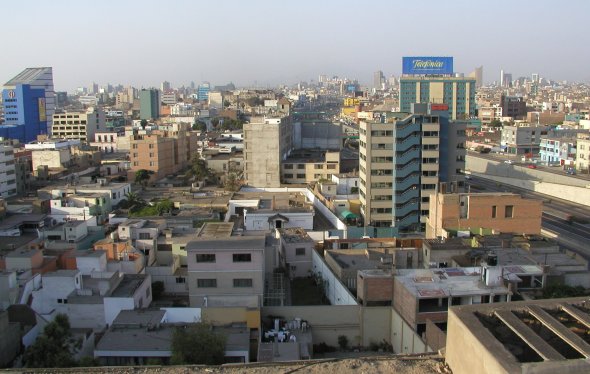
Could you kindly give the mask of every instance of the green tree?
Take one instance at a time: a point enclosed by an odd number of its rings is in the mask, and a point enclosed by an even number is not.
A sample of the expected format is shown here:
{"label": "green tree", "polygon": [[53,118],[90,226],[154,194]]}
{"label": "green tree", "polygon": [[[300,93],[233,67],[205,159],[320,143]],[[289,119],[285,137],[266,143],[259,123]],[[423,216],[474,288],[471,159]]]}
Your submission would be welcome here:
{"label": "green tree", "polygon": [[47,368],[70,367],[75,365],[71,350],[79,348],[79,344],[72,337],[70,325],[67,315],[63,314],[58,314],[54,320],[45,326],[42,334],[38,336],[34,343],[26,349],[24,356],[24,361],[27,367],[36,368]]}
{"label": "green tree", "polygon": [[225,100],[223,104],[225,108],[229,107],[231,104],[229,100]]}
{"label": "green tree", "polygon": [[202,121],[197,121],[193,124],[192,129],[192,130],[201,131],[201,132],[206,131],[206,123]]}
{"label": "green tree", "polygon": [[171,212],[174,206],[174,204],[171,200],[167,199],[164,199],[156,204],[157,210],[159,215],[164,214],[162,213],[167,213]]}
{"label": "green tree", "polygon": [[145,187],[150,178],[154,173],[153,171],[144,169],[141,169],[135,172],[135,183],[143,185]]}
{"label": "green tree", "polygon": [[127,208],[136,207],[142,207],[145,205],[145,201],[139,197],[138,193],[132,192],[131,191],[125,194],[125,200],[120,203],[121,207],[125,209]]}
{"label": "green tree", "polygon": [[212,173],[208,167],[206,161],[196,156],[192,162],[191,168],[188,173],[195,178],[200,181],[204,181],[212,176]]}
{"label": "green tree", "polygon": [[226,337],[212,331],[211,325],[204,323],[196,323],[188,326],[176,328],[172,337],[172,363],[177,365],[188,364],[196,364],[217,365],[223,363],[225,349]]}
{"label": "green tree", "polygon": [[493,127],[499,128],[497,127],[502,127],[502,122],[500,120],[496,119],[495,119],[489,124]]}
{"label": "green tree", "polygon": [[224,188],[229,191],[236,191],[239,189],[240,185],[240,181],[237,176],[234,172],[230,172],[225,179]]}

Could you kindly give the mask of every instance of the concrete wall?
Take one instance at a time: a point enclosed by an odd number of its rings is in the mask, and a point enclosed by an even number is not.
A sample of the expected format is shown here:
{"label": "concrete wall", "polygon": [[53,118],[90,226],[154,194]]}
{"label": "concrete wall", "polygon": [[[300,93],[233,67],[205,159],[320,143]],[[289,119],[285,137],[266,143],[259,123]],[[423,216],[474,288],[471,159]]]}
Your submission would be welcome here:
{"label": "concrete wall", "polygon": [[573,186],[584,187],[590,184],[587,180],[560,174],[556,174],[538,169],[530,169],[525,166],[512,165],[501,162],[478,157],[470,153],[466,159],[466,170],[478,173],[485,173],[489,175],[521,179],[524,177],[535,180],[563,185],[568,185]]}
{"label": "concrete wall", "polygon": [[408,325],[396,311],[392,308],[391,317],[391,345],[392,343],[394,353],[402,354],[423,353],[432,351],[422,340],[412,328],[410,325]]}
{"label": "concrete wall", "polygon": [[[392,319],[391,317],[392,307],[360,307],[361,328],[361,332],[360,336],[362,337],[361,346],[368,347],[372,343],[379,343],[385,341],[389,343],[391,340]],[[353,341],[349,336],[349,342]]]}
{"label": "concrete wall", "polygon": [[351,345],[356,344],[362,334],[360,324],[361,324],[360,307],[355,305],[339,306],[298,306],[276,307],[262,307],[262,317],[275,316],[279,316],[287,320],[291,320],[298,318],[308,321],[311,327],[312,336],[314,344],[318,344],[324,342],[331,346],[338,347],[338,336],[343,335],[347,336]]}
{"label": "concrete wall", "polygon": [[334,274],[321,256],[314,250],[312,253],[312,273],[322,277],[324,280],[325,288],[324,290],[327,297],[330,301],[332,305],[357,305],[355,298]]}
{"label": "concrete wall", "polygon": [[[466,323],[457,317],[451,308],[448,318],[447,331],[447,341],[445,357],[447,363],[455,374],[463,373],[521,373],[520,365],[515,365],[511,368],[504,368],[495,356],[495,354],[501,354],[501,359],[506,359],[506,357],[511,357],[511,361],[515,361],[512,355],[507,351],[497,352],[492,353],[491,349],[481,344],[479,340],[475,338]],[[488,330],[480,331],[481,334],[489,335],[489,341],[499,344],[494,337]],[[472,316],[473,323],[478,317]]]}

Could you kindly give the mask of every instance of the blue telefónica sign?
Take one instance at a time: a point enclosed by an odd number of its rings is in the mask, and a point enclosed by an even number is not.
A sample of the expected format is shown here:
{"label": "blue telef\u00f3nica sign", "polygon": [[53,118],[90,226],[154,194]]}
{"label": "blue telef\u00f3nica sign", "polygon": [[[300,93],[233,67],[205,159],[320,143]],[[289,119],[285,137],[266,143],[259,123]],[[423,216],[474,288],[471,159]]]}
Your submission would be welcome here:
{"label": "blue telef\u00f3nica sign", "polygon": [[403,57],[402,70],[402,74],[453,74],[453,57]]}

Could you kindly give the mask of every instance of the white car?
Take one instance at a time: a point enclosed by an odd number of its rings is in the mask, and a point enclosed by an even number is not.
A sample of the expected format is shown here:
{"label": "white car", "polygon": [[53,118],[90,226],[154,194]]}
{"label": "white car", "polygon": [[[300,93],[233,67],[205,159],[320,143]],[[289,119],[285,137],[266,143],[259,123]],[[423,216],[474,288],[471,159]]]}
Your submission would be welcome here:
{"label": "white car", "polygon": [[511,160],[505,160],[504,163],[508,164],[512,164],[515,163]]}

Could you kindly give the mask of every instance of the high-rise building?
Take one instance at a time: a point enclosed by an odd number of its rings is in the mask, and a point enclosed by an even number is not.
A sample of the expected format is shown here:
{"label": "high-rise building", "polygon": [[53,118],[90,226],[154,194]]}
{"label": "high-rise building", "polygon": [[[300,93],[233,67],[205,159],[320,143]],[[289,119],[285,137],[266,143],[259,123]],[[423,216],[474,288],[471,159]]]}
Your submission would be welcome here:
{"label": "high-rise building", "polygon": [[539,83],[539,74],[537,73],[532,73],[531,78],[532,82],[535,83]]}
{"label": "high-rise building", "polygon": [[25,143],[36,139],[39,134],[47,134],[47,120],[45,106],[45,92],[41,89],[33,89],[29,84],[18,84],[9,89],[4,89],[2,94],[4,106],[5,123],[0,128],[0,136],[4,138],[17,139],[21,142]]}
{"label": "high-rise building", "polygon": [[171,90],[171,86],[170,82],[166,81],[165,81],[161,83],[161,88],[160,90],[164,93],[165,93]]}
{"label": "high-rise building", "polygon": [[444,104],[448,107],[450,119],[465,119],[475,116],[476,101],[475,96],[476,80],[472,78],[467,78],[453,72],[453,57],[403,57],[403,75],[400,79],[400,112],[410,113],[412,103],[439,104]]}
{"label": "high-rise building", "polygon": [[405,76],[400,78],[400,111],[405,112],[411,112],[411,104],[418,103],[444,104],[448,106],[451,119],[465,119],[475,116],[476,99],[475,101],[476,81],[474,78],[443,76]]}
{"label": "high-rise building", "polygon": [[156,89],[142,89],[140,92],[140,119],[150,120],[159,118],[160,106],[159,91]]}
{"label": "high-rise building", "polygon": [[476,86],[476,88],[478,88],[482,87],[483,83],[483,66],[478,66],[480,67],[476,67],[473,72],[469,75],[471,78],[475,78]]}
{"label": "high-rise building", "polygon": [[375,89],[379,90],[383,89],[383,85],[385,82],[385,77],[382,71],[378,71],[374,73],[373,81],[373,85]]}
{"label": "high-rise building", "polygon": [[510,73],[503,73],[503,82],[502,87],[504,88],[508,88],[512,87],[512,74]]}
{"label": "high-rise building", "polygon": [[274,118],[254,119],[250,123],[244,124],[244,174],[248,185],[256,187],[280,187],[281,183],[281,160],[284,160],[293,147],[293,132],[289,116],[281,118]]}
{"label": "high-rise building", "polygon": [[14,149],[10,143],[5,141],[5,142],[0,143],[0,197],[3,198],[13,196],[17,194],[17,184],[15,162]]}
{"label": "high-rise building", "polygon": [[198,86],[197,93],[197,99],[200,101],[208,101],[208,97],[210,89],[210,84],[207,82],[205,82]]}
{"label": "high-rise building", "polygon": [[385,112],[371,121],[361,121],[360,126],[359,168],[361,212],[364,218],[365,225],[377,228],[391,228],[387,235],[397,235],[401,232],[420,230],[428,215],[430,194],[435,192],[439,182],[451,182],[456,188],[462,188],[464,181],[463,171],[465,167],[465,121],[449,121],[447,104],[413,104],[414,114]]}
{"label": "high-rise building", "polygon": [[[21,136],[16,138],[23,142],[27,142],[35,139],[37,135],[50,133],[51,128],[52,116],[55,111],[56,103],[53,81],[52,67],[41,67],[39,68],[28,68],[4,84],[3,97],[4,103],[10,102],[11,120],[6,119],[5,125],[13,126],[12,132],[6,129],[1,133],[10,132],[21,134]],[[16,128],[21,126],[25,127],[21,129]]]}
{"label": "high-rise building", "polygon": [[500,87],[504,87],[504,73],[503,69],[501,69],[500,74],[500,78],[499,85]]}

